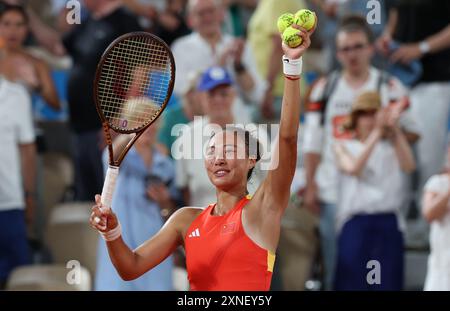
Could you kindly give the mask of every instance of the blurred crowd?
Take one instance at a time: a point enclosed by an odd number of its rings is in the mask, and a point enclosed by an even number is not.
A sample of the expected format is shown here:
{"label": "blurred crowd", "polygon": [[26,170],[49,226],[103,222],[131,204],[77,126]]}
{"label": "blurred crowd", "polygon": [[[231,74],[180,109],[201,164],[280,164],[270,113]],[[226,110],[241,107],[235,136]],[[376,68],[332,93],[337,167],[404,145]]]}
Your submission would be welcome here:
{"label": "blurred crowd", "polygon": [[[277,124],[280,115],[283,90],[281,38],[277,28],[278,15],[306,8],[316,11],[318,26],[304,60],[300,103],[303,107],[296,174],[291,189],[292,197],[283,222],[272,287],[276,290],[450,290],[450,149],[448,142],[450,103],[450,2],[443,0],[158,0],[0,0],[0,178],[0,288],[13,289],[24,266],[27,274],[41,275],[40,282],[53,276],[38,270],[79,259],[92,279],[86,288],[98,290],[186,290],[187,285],[182,248],[156,268],[134,281],[126,282],[120,279],[110,261],[103,241],[84,237],[92,233],[86,216],[95,194],[101,193],[107,161],[103,132],[93,99],[93,82],[97,65],[104,50],[117,36],[134,31],[147,31],[160,37],[171,47],[176,65],[175,87],[166,110],[135,144],[123,162],[113,200],[113,208],[121,220],[124,240],[131,248],[136,248],[159,230],[174,211],[183,206],[206,206],[215,200],[215,191],[207,176],[201,157],[174,157],[174,151],[191,143],[195,133],[202,132],[210,125],[244,124],[254,126],[254,134],[260,141],[269,141],[277,127],[257,127]],[[264,169],[254,171],[249,183],[249,192],[253,193],[264,176]],[[118,135],[114,140],[114,149],[125,148],[128,137]],[[77,249],[78,254],[64,255],[68,249]],[[68,222],[79,230],[67,230]],[[426,259],[417,261],[416,254]]]}

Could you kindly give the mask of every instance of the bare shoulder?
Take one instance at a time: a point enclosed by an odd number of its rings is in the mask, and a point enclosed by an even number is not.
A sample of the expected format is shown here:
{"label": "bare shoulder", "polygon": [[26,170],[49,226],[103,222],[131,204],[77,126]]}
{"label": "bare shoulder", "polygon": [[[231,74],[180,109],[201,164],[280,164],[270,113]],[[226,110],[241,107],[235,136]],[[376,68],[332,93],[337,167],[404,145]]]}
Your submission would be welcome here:
{"label": "bare shoulder", "polygon": [[168,221],[168,222],[172,224],[180,234],[184,237],[189,227],[196,218],[202,213],[204,209],[197,207],[183,207],[178,210],[172,215]]}

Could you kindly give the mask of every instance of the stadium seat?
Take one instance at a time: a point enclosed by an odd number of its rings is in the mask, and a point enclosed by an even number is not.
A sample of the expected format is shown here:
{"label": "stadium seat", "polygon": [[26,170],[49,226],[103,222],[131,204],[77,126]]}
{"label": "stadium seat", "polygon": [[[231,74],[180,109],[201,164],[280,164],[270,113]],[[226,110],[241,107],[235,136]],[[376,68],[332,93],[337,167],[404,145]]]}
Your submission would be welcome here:
{"label": "stadium seat", "polygon": [[67,203],[57,206],[52,210],[47,227],[46,236],[46,241],[55,263],[65,264],[71,260],[76,260],[80,262],[82,266],[86,267],[92,275],[95,275],[96,260],[96,256],[98,240],[98,233],[89,226],[89,218],[91,211],[91,207],[93,203],[87,202],[79,203]]}
{"label": "stadium seat", "polygon": [[7,283],[6,290],[15,291],[87,291],[91,290],[91,276],[88,270],[80,265],[79,270],[79,274],[76,279],[71,277],[72,269],[68,268],[64,265],[34,265],[32,266],[24,266],[16,268],[11,274]]}

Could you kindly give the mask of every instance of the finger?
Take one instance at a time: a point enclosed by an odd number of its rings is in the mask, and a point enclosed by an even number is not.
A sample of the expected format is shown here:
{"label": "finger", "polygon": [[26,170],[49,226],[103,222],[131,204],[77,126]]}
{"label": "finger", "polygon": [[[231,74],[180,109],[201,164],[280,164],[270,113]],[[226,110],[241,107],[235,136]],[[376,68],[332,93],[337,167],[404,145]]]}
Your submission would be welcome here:
{"label": "finger", "polygon": [[390,58],[391,62],[395,63],[399,61],[403,56],[404,52],[402,48],[397,49],[395,52],[394,52]]}
{"label": "finger", "polygon": [[101,195],[97,194],[95,196],[95,202],[99,205],[101,205]]}

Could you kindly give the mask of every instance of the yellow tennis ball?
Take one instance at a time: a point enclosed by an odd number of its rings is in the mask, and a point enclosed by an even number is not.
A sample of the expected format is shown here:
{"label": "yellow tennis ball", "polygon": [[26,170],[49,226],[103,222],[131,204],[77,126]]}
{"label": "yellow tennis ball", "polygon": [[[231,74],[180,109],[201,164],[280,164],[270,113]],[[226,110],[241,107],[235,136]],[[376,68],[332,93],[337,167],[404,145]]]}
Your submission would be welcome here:
{"label": "yellow tennis ball", "polygon": [[310,30],[314,27],[316,20],[314,12],[311,11],[306,9],[300,9],[294,16],[294,23],[309,31]]}
{"label": "yellow tennis ball", "polygon": [[285,13],[278,17],[278,19],[277,24],[280,35],[281,34],[285,31],[285,29],[293,24],[294,20],[294,15],[290,13]]}
{"label": "yellow tennis ball", "polygon": [[294,48],[298,46],[302,43],[302,38],[298,35],[299,31],[299,30],[290,26],[288,27],[287,27],[283,33],[282,38],[283,36],[283,40],[289,47]]}

